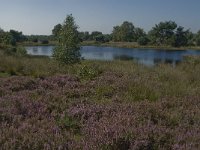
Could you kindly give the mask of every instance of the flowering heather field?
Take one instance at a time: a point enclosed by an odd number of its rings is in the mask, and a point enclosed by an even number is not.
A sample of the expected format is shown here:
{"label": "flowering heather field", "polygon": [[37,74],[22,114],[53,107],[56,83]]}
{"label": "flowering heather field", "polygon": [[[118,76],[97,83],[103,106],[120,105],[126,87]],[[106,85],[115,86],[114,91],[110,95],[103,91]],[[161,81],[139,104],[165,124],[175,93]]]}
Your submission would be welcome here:
{"label": "flowering heather field", "polygon": [[[79,65],[75,66],[76,69],[59,68],[55,65],[49,66],[51,60],[42,58],[34,58],[36,59],[24,58],[19,60],[16,58],[2,58],[0,60],[4,60],[0,65],[0,149],[4,150],[11,149],[76,149],[95,150],[93,149],[112,150],[126,150],[130,149],[143,150],[177,149],[190,150],[200,149],[200,64],[198,60],[189,58],[187,62],[179,65],[175,68],[166,65],[162,65],[154,68],[148,68],[128,62],[99,62],[95,61],[83,62]],[[37,71],[37,77],[34,70],[36,62],[41,64]],[[51,68],[51,73],[42,66],[44,60],[47,68]],[[16,69],[16,63],[17,67],[22,69]],[[12,68],[11,72],[8,68]]]}

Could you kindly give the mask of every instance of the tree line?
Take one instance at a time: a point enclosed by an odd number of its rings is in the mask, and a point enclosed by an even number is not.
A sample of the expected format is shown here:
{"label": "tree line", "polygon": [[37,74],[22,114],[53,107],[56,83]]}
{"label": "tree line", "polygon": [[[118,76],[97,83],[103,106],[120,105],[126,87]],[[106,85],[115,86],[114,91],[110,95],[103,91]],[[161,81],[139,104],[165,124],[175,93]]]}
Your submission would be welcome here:
{"label": "tree line", "polygon": [[25,35],[20,31],[12,30],[8,31],[4,31],[4,30],[0,28],[0,45],[9,45],[14,46],[18,43],[29,42],[45,44],[48,44],[50,40],[51,41],[54,41],[55,39],[53,35]]}
{"label": "tree line", "polygon": [[53,53],[53,57],[62,64],[73,64],[79,62],[81,58],[80,51],[80,47],[79,42],[84,41],[93,40],[97,42],[108,42],[111,40],[115,42],[137,42],[141,45],[146,45],[148,44],[162,46],[172,46],[176,47],[187,46],[191,46],[200,45],[199,41],[200,37],[200,30],[197,34],[193,34],[190,30],[185,30],[183,26],[178,26],[175,22],[171,21],[159,22],[161,23],[157,24],[147,33],[141,28],[133,26],[133,23],[126,21],[121,24],[121,25],[113,27],[113,30],[111,34],[104,34],[98,31],[95,31],[90,34],[89,32],[78,32],[78,27],[75,23],[74,19],[72,15],[68,15],[63,24],[58,24],[53,28],[52,33],[55,38],[58,42],[58,45],[54,48]]}
{"label": "tree line", "polygon": [[[9,45],[16,46],[16,44],[21,42],[30,41],[34,42],[43,41],[43,44],[48,44],[49,40],[53,41],[57,41],[57,44],[53,51],[53,58],[58,61],[62,64],[73,64],[79,62],[81,58],[80,51],[80,42],[85,41],[107,42],[111,41],[116,42],[136,42],[140,45],[145,45],[168,46],[178,47],[185,46],[200,46],[200,31],[194,34],[189,30],[177,25],[177,23],[173,21],[167,21],[156,24],[147,34],[143,29],[139,27],[135,27],[132,22],[125,21],[120,25],[114,26],[111,34],[104,34],[98,31],[94,31],[90,33],[88,32],[79,32],[78,28],[72,15],[68,15],[62,24],[58,24],[54,27],[52,31],[52,35],[48,36],[42,35],[36,35],[26,36],[21,32],[13,30],[6,32],[0,28],[0,45]],[[14,52],[20,53],[18,55],[25,55],[27,50],[20,48],[14,48]]]}
{"label": "tree line", "polygon": [[[131,22],[125,21],[120,25],[114,26],[111,34],[103,34],[102,32],[98,31],[94,31],[90,33],[88,32],[79,32],[79,37],[80,41],[88,41],[107,42],[111,41],[116,42],[136,42],[140,45],[145,45],[166,46],[171,46],[175,47],[188,46],[200,46],[200,30],[196,33],[192,33],[190,30],[178,25],[177,23],[173,21],[169,21],[161,22],[155,25],[149,32],[145,32],[144,29],[143,29],[139,27],[135,27],[133,23]],[[52,34],[56,37],[60,31],[62,24],[57,24],[52,31]]]}
{"label": "tree line", "polygon": [[27,40],[26,36],[24,36],[22,32],[17,31],[13,30],[8,31],[10,32],[5,32],[4,30],[0,28],[0,44],[9,45],[15,46],[17,42],[22,42],[26,40]]}
{"label": "tree line", "polygon": [[[184,27],[177,25],[177,23],[173,21],[169,21],[161,22],[155,25],[149,32],[145,32],[142,28],[134,26],[135,25],[131,22],[125,21],[120,25],[114,26],[111,34],[103,34],[103,33],[99,31],[87,32],[78,32],[80,42],[85,41],[94,41],[103,43],[111,41],[116,42],[136,42],[140,45],[144,45],[165,46],[179,47],[186,46],[200,46],[200,30],[196,33],[192,33],[189,29],[185,29]],[[37,43],[48,44],[50,40],[51,41],[56,41],[58,38],[59,32],[61,31],[62,25],[60,24],[56,24],[58,25],[55,25],[52,31],[52,35],[46,36],[48,35],[30,35],[26,36],[21,32],[14,30],[10,30],[9,32],[5,32],[4,30],[0,28],[0,44],[11,45],[16,45],[16,43],[25,42],[32,42]]]}
{"label": "tree line", "polygon": [[141,28],[140,27],[136,27],[130,22],[126,21],[121,24],[121,25],[113,27],[113,30],[111,35],[112,39],[112,41],[117,42],[136,42],[140,45],[145,45],[166,46],[171,46],[175,47],[188,46],[200,46],[200,31],[196,33],[192,33],[189,29],[184,29],[184,27],[180,26],[178,26],[176,22],[172,21],[169,21],[161,22],[157,24],[147,33]]}

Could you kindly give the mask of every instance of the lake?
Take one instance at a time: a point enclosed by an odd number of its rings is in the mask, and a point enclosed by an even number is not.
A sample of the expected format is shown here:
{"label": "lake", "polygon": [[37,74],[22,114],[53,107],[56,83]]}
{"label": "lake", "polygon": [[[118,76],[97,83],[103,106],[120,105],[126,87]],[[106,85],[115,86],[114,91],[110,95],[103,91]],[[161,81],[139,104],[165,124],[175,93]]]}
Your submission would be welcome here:
{"label": "lake", "polygon": [[[84,59],[89,60],[131,60],[135,62],[149,66],[153,66],[160,63],[164,63],[171,64],[174,66],[178,63],[182,61],[186,55],[200,55],[200,50],[167,50],[147,49],[141,49],[133,48],[135,49],[125,48],[104,47],[92,46],[85,46],[81,47],[81,55]],[[29,55],[38,55],[51,56],[54,46],[27,46],[29,47],[25,47]]]}

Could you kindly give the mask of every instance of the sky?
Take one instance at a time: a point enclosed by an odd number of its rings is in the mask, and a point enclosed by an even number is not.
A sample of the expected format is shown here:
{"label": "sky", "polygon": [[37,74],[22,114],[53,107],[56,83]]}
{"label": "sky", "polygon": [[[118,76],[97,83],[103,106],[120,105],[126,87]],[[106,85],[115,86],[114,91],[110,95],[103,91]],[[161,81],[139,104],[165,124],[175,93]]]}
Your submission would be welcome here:
{"label": "sky", "polygon": [[156,24],[162,21],[167,21],[171,20],[184,27],[187,29],[191,29],[192,32],[197,32],[200,28],[200,16],[199,18],[200,10],[200,0],[0,0],[0,26],[3,30],[8,31],[11,29],[22,31],[26,35],[36,34],[41,35],[50,35],[53,28],[57,23],[62,23],[68,14],[72,14],[75,19],[76,23],[79,27],[79,31],[100,31],[104,33],[111,33],[113,29],[113,26],[120,25],[124,21],[128,21],[132,22],[135,26],[143,28],[147,32]]}

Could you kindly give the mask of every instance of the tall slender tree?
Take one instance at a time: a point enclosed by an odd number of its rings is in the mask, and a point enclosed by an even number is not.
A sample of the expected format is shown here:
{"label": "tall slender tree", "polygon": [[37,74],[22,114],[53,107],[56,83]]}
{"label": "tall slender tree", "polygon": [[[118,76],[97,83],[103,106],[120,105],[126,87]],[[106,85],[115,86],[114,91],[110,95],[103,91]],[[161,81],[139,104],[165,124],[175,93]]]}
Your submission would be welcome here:
{"label": "tall slender tree", "polygon": [[81,55],[80,54],[80,50],[79,41],[80,43],[78,32],[77,30],[78,28],[72,15],[68,15],[65,20],[59,33],[58,38],[58,44],[53,51],[53,58],[54,58],[62,64],[73,64],[79,62],[80,60]]}

